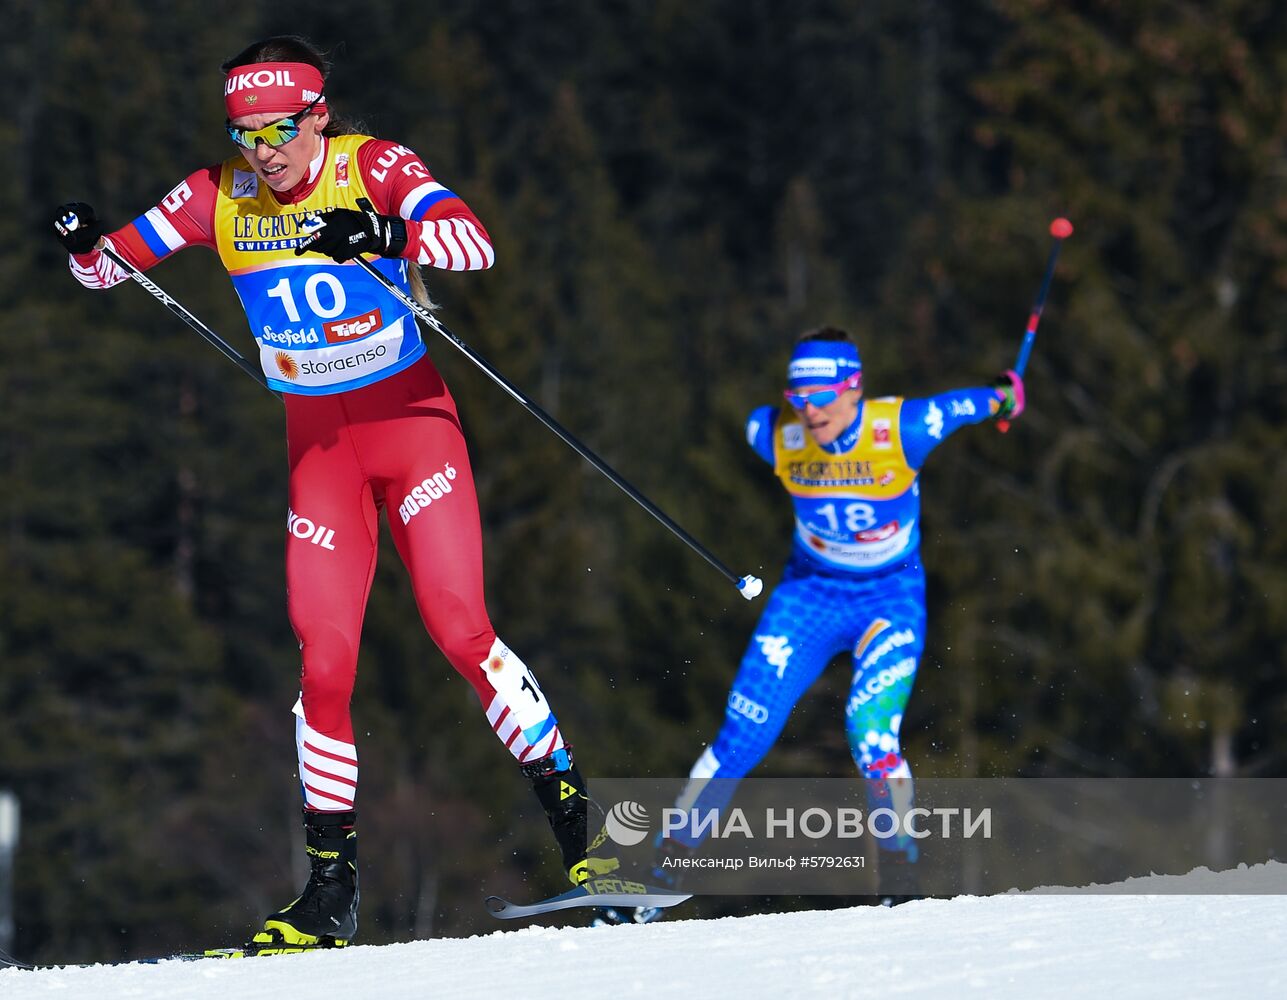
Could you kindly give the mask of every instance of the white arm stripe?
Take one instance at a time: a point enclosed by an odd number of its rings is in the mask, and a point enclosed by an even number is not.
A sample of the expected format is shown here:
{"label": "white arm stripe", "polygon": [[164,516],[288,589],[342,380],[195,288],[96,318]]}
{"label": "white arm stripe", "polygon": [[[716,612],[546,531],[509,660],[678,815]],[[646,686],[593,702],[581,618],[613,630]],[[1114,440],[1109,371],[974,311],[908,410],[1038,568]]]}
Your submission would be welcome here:
{"label": "white arm stripe", "polygon": [[422,230],[422,252],[419,262],[437,267],[449,267],[449,253],[439,237],[439,225],[435,223],[426,223]]}
{"label": "white arm stripe", "polygon": [[477,267],[488,268],[494,264],[494,252],[489,240],[484,236],[473,222],[466,220],[459,220],[464,232],[464,239],[481,260]]}
{"label": "white arm stripe", "polygon": [[[128,273],[104,255],[100,253],[96,253],[92,264],[88,267],[82,266],[74,257],[69,255],[69,267],[72,274],[83,286],[93,289],[106,289],[128,279]],[[115,244],[105,238],[104,244],[116,250]]]}
{"label": "white arm stripe", "polygon": [[152,226],[156,234],[170,251],[178,250],[184,246],[185,242],[178,232],[158,208],[154,207],[145,213],[145,217]]}
{"label": "white arm stripe", "polygon": [[463,270],[475,269],[476,265],[469,252],[469,248],[461,238],[461,233],[457,226],[460,220],[453,219],[444,221],[448,224],[446,226],[455,245],[455,254],[457,261],[452,269]]}
{"label": "white arm stripe", "polygon": [[428,182],[417,187],[405,197],[399,208],[398,214],[404,218],[412,218],[411,213],[423,198],[434,192],[445,190],[444,186],[436,182]]}
{"label": "white arm stripe", "polygon": [[450,270],[467,270],[484,269],[492,266],[494,262],[494,251],[490,243],[472,222],[462,219],[445,219],[434,222],[425,222],[422,227],[421,252],[418,257],[418,263]]}

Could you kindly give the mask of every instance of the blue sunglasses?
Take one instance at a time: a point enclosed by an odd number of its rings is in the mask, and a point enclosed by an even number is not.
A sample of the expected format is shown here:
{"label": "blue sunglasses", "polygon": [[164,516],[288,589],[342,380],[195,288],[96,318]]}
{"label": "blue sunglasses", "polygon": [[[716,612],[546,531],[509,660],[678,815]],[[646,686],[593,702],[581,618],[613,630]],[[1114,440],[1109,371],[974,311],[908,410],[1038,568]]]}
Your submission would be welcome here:
{"label": "blue sunglasses", "polygon": [[798,393],[788,390],[784,390],[784,397],[795,409],[804,410],[809,403],[816,407],[823,407],[832,403],[846,390],[861,388],[861,372],[858,372],[841,381],[807,393]]}

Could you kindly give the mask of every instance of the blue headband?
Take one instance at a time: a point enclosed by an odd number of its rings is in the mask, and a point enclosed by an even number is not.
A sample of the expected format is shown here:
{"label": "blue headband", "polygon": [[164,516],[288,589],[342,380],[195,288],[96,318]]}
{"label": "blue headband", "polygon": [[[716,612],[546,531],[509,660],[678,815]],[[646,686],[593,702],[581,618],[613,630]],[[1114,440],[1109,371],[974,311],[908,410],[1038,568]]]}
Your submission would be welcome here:
{"label": "blue headband", "polygon": [[839,382],[860,371],[862,367],[856,344],[844,341],[809,340],[797,344],[788,366],[788,386],[792,389],[810,385],[829,385]]}

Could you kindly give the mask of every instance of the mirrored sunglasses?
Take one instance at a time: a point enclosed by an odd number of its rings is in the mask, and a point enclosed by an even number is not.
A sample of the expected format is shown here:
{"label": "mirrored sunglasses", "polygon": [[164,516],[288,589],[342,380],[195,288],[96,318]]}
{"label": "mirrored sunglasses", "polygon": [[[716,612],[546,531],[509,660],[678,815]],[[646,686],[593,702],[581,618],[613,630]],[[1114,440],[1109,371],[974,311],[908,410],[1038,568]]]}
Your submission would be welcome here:
{"label": "mirrored sunglasses", "polygon": [[299,126],[303,119],[322,98],[320,94],[308,106],[293,115],[271,123],[261,128],[252,130],[235,127],[230,122],[226,123],[228,134],[236,144],[247,150],[253,151],[261,141],[274,148],[282,146],[299,136]]}
{"label": "mirrored sunglasses", "polygon": [[797,393],[788,389],[784,391],[784,397],[794,408],[802,410],[809,404],[819,407],[828,405],[836,400],[845,391],[859,388],[861,384],[861,372],[858,372],[841,381],[807,393]]}

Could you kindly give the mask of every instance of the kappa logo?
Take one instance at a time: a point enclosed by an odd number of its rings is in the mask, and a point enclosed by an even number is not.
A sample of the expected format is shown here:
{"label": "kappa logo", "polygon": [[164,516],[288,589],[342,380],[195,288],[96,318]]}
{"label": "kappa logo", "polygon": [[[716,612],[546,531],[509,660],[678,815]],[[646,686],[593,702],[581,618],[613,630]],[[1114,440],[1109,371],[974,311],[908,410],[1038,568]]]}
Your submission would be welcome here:
{"label": "kappa logo", "polygon": [[924,420],[929,435],[937,440],[941,440],[944,426],[944,415],[942,409],[931,400],[925,415]]}
{"label": "kappa logo", "polygon": [[784,673],[794,649],[789,643],[789,637],[784,635],[756,635],[755,640],[760,646],[761,652],[770,665],[776,667],[779,680],[783,677]]}

